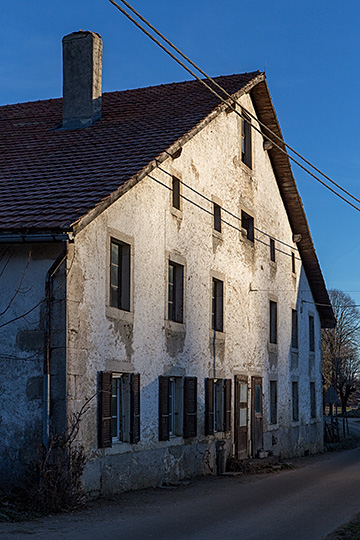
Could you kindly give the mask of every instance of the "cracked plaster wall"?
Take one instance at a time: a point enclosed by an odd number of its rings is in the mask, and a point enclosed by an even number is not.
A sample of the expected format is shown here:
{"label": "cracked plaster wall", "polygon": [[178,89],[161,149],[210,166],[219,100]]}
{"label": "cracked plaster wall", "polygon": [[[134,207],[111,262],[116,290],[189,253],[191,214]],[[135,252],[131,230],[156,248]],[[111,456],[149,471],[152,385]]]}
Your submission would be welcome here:
{"label": "cracked plaster wall", "polygon": [[[99,371],[138,371],[141,375],[141,440],[139,444],[115,443],[111,449],[97,449],[97,401],[93,400],[85,422],[81,426],[80,438],[90,456],[85,477],[88,489],[110,491],[156,484],[164,479],[214,471],[215,440],[225,436],[221,433],[214,437],[204,437],[204,379],[213,375],[214,352],[211,325],[211,277],[214,273],[224,278],[224,333],[215,337],[215,376],[233,378],[235,374],[249,376],[263,377],[264,448],[277,454],[288,455],[320,450],[322,445],[320,323],[296,246],[292,240],[292,233],[261,135],[253,130],[253,170],[249,170],[241,163],[240,120],[235,114],[222,113],[184,145],[180,158],[168,160],[151,174],[170,188],[172,174],[210,199],[215,196],[222,206],[238,217],[242,209],[254,216],[257,240],[253,246],[239,230],[240,222],[223,212],[222,217],[234,226],[229,228],[224,222],[222,234],[213,234],[212,216],[183,199],[181,211],[171,209],[171,192],[147,177],[125,194],[77,235],[69,256],[73,260],[69,275],[67,313],[68,345],[68,396],[71,410],[79,410],[85,399],[96,393]],[[178,371],[198,378],[198,437],[184,442],[179,436],[169,442],[158,442],[158,375]],[[121,239],[123,234],[132,246],[132,303],[130,314],[108,306],[109,240],[111,236]],[[168,258],[166,254],[183,257],[185,261],[185,325],[175,325],[166,320],[166,290]],[[269,347],[269,299],[278,301],[278,345]],[[269,425],[269,379],[278,381],[278,424]],[[296,355],[291,350],[291,308],[297,308],[299,313],[299,349]],[[299,423],[291,421],[291,382],[299,381]],[[308,312],[315,316],[316,351],[310,358],[308,350]],[[317,419],[310,421],[309,380],[316,382]],[[269,262],[269,239],[267,235],[286,243],[289,247],[277,244],[286,254],[276,251],[276,264]],[[212,204],[182,185],[184,195],[212,213]],[[244,106],[254,113],[250,97],[246,95],[240,98]],[[291,271],[291,250],[296,254],[296,274]],[[230,433],[227,450],[232,450]]]}

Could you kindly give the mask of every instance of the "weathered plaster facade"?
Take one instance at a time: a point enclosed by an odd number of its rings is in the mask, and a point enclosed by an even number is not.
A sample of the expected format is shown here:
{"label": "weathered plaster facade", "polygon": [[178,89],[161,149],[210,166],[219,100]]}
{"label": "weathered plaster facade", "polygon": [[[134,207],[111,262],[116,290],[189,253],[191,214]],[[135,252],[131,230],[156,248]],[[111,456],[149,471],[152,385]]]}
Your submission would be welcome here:
{"label": "weathered plaster facade", "polygon": [[[223,112],[185,145],[178,159],[169,159],[151,173],[161,184],[148,176],[126,193],[78,234],[70,247],[67,312],[68,358],[67,384],[70,409],[77,410],[85,399],[96,393],[99,371],[139,372],[141,376],[141,441],[136,445],[118,442],[110,449],[98,449],[96,400],[81,431],[82,441],[90,457],[85,477],[90,489],[110,491],[134,488],[199,473],[215,471],[215,440],[225,434],[204,437],[204,380],[208,377],[231,378],[238,374],[263,378],[264,418],[264,449],[285,456],[320,451],[322,446],[320,323],[278,188],[261,134],[253,133],[253,170],[248,169],[241,161],[239,140],[240,120],[237,115]],[[158,441],[158,375],[189,375],[198,377],[198,436],[186,442],[180,436],[165,442]],[[132,245],[132,274],[131,312],[109,307],[109,242],[111,237]],[[182,325],[166,319],[168,258],[180,257],[185,269],[185,321]],[[222,233],[214,233],[211,202],[215,197],[227,211],[238,217],[243,208],[255,218],[255,244],[247,240],[241,231],[241,222],[224,212]],[[220,277],[224,280],[224,333],[211,330],[211,276]],[[269,299],[278,302],[278,344],[269,344]],[[269,380],[278,382],[278,423],[269,426]],[[180,211],[171,207],[171,175],[180,179],[183,198]],[[291,308],[299,311],[299,350],[291,352]],[[299,381],[299,422],[291,422],[291,381]],[[308,313],[315,315],[316,335],[316,351],[309,356]],[[316,382],[316,419],[310,420],[309,381]],[[269,235],[277,240],[276,263],[269,262]],[[241,104],[255,114],[248,95],[241,97]],[[296,255],[296,273],[292,273],[291,252]],[[232,449],[232,437],[228,434],[228,452]],[[193,205],[186,198],[203,208]]]}

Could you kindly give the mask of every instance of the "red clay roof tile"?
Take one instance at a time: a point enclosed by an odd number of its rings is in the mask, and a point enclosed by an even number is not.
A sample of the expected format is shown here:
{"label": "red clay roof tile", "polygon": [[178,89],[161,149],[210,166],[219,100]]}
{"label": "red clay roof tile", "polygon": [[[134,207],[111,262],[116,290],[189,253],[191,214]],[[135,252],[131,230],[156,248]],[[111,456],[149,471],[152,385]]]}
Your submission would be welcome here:
{"label": "red clay roof tile", "polygon": [[[184,82],[102,94],[102,119],[93,126],[77,130],[61,130],[62,108],[62,99],[54,99],[10,105],[0,107],[0,230],[39,228],[66,229],[102,201],[197,124],[219,105],[219,100],[197,81]],[[239,90],[257,76],[259,72],[219,77],[215,79],[232,94]]]}

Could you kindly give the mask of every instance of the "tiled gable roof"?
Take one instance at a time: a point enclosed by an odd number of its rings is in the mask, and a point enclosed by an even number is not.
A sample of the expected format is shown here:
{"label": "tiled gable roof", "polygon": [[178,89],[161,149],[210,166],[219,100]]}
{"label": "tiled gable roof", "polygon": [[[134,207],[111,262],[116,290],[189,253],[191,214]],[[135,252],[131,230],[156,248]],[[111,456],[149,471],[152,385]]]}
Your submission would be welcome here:
{"label": "tiled gable roof", "polygon": [[[198,81],[190,81],[152,87],[102,94],[102,119],[92,127],[71,131],[59,129],[62,117],[62,99],[24,103],[0,107],[0,230],[54,229],[65,230],[111,194],[195,126],[219,105],[219,100]],[[215,78],[229,93],[234,94],[258,76],[259,72],[241,74]]]}

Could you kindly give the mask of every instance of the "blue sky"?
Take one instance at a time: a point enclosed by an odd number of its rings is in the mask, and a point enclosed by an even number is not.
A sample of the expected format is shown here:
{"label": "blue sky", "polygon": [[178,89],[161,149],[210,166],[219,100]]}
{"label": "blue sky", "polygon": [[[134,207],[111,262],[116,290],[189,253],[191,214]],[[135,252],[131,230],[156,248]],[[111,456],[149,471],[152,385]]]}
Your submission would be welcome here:
{"label": "blue sky", "polygon": [[[229,0],[225,3],[213,0],[184,0],[180,2],[133,0],[133,5],[172,41],[212,76],[264,69],[285,140],[332,178],[360,199],[359,179],[360,173],[360,137],[358,133],[360,81],[358,66],[360,59],[360,1],[350,0],[341,3],[318,0],[296,2],[285,0]],[[127,20],[106,0],[64,0],[55,2],[14,0],[2,8],[0,83],[0,104],[20,102],[62,96],[61,37],[75,30],[91,30],[101,34],[104,41],[103,92],[190,79],[189,75]],[[360,213],[351,208],[293,165],[293,169],[303,201],[315,245],[327,285],[345,290],[360,304],[360,285],[359,281],[360,247],[357,237]]]}

